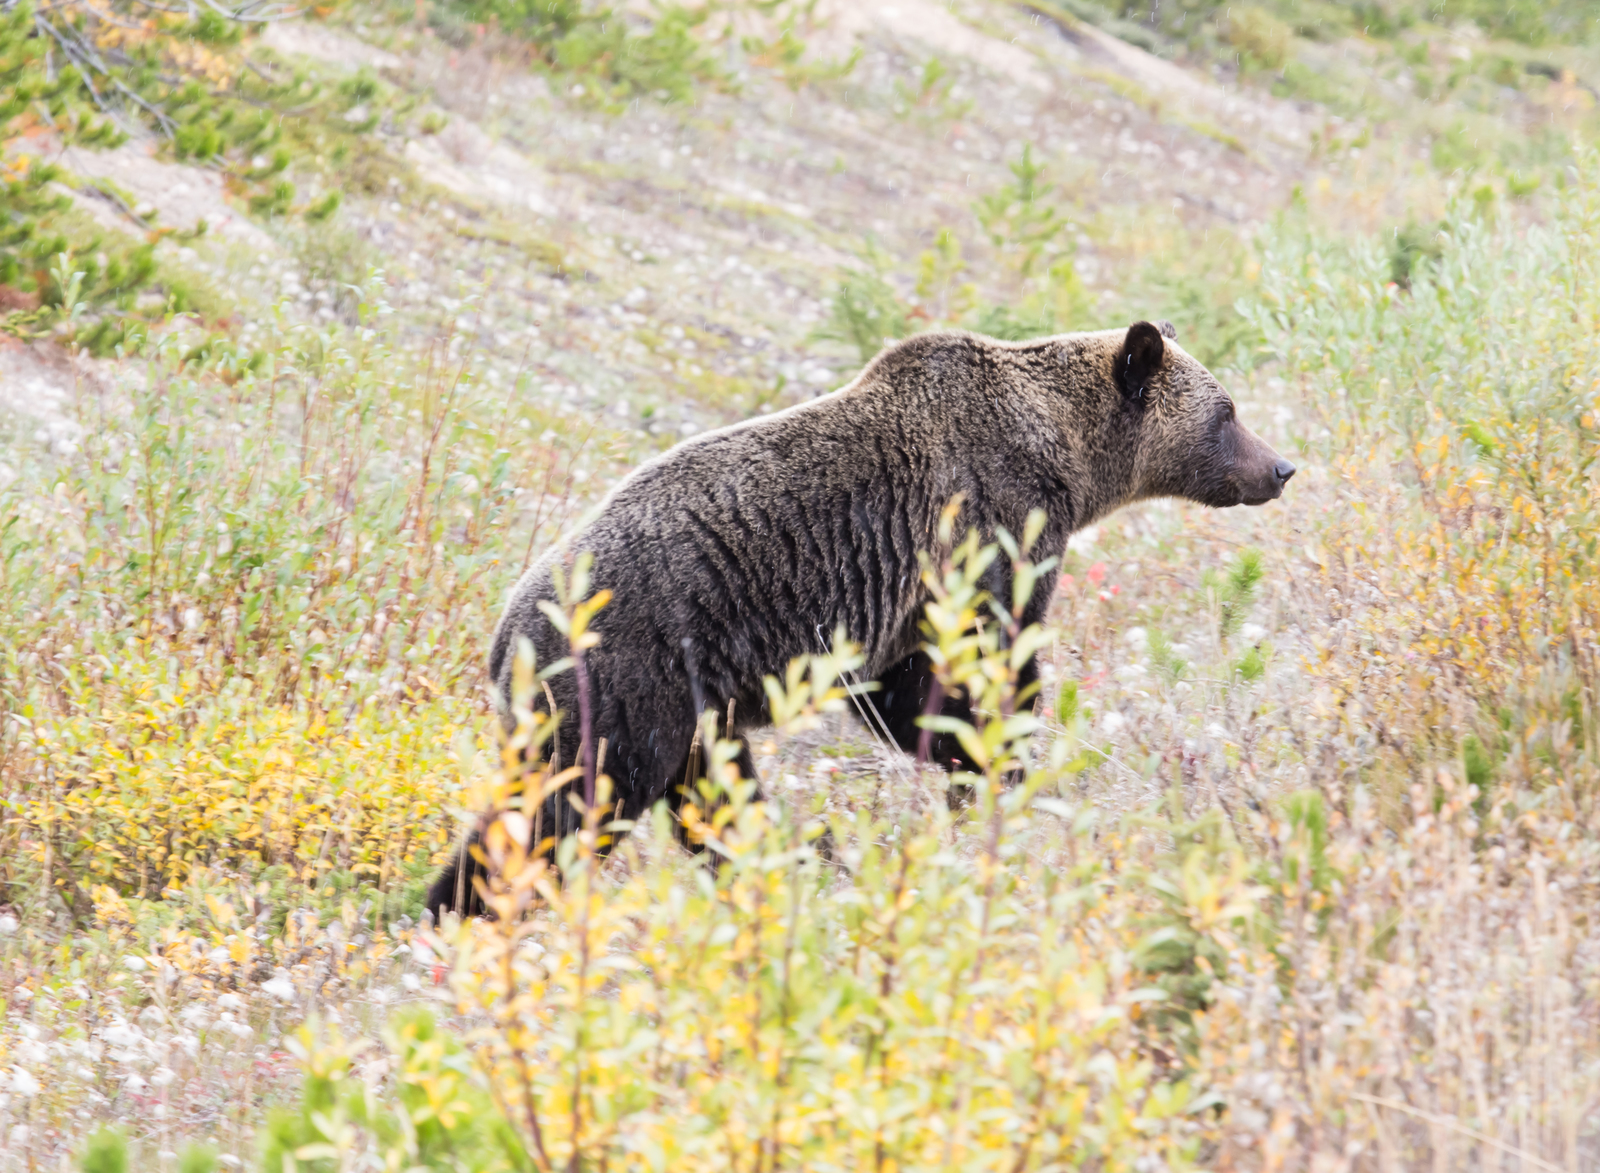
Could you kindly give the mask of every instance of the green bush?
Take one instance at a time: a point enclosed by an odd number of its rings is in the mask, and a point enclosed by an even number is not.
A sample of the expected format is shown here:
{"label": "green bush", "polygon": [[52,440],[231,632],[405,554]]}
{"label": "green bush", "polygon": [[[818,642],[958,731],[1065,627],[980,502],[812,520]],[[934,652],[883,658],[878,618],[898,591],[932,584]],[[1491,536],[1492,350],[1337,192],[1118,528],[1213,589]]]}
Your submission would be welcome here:
{"label": "green bush", "polygon": [[1014,179],[976,202],[974,211],[991,242],[1025,279],[1033,274],[1046,248],[1066,229],[1067,220],[1051,198],[1056,186],[1046,180],[1045,166],[1034,159],[1032,144],[1025,144],[1020,158],[1009,166]]}
{"label": "green bush", "polygon": [[1425,226],[1412,222],[1394,231],[1389,256],[1389,280],[1401,288],[1409,289],[1419,270],[1431,262],[1436,262],[1443,254],[1443,225]]}
{"label": "green bush", "polygon": [[1288,60],[1293,33],[1290,27],[1271,13],[1261,8],[1249,5],[1228,8],[1226,19],[1226,31],[1228,40],[1251,64],[1271,70],[1280,70]]}
{"label": "green bush", "polygon": [[78,1164],[83,1173],[128,1173],[128,1147],[125,1135],[115,1129],[103,1128],[91,1135]]}
{"label": "green bush", "polygon": [[1202,584],[1215,614],[1218,636],[1224,643],[1238,631],[1255,600],[1258,589],[1265,575],[1262,551],[1255,549],[1245,549],[1240,555],[1234,566],[1221,575],[1209,570],[1203,575]]}
{"label": "green bush", "polygon": [[337,1034],[322,1042],[315,1024],[302,1028],[287,1046],[302,1062],[304,1073],[298,1105],[270,1112],[264,1132],[261,1166],[263,1173],[332,1173],[352,1167],[349,1162],[358,1153],[370,1154],[376,1169],[450,1170],[454,1173],[522,1173],[535,1168],[516,1133],[499,1110],[457,1038],[438,1027],[430,1012],[416,1007],[393,1014],[383,1032],[385,1048],[394,1069],[391,1094],[384,1094],[361,1078],[354,1064],[367,1048],[345,1045]]}
{"label": "green bush", "polygon": [[884,257],[870,246],[859,267],[847,270],[841,276],[830,301],[829,318],[811,335],[814,339],[840,342],[855,347],[863,362],[871,358],[887,343],[907,336],[912,332],[908,309],[882,272]]}
{"label": "green bush", "polygon": [[492,23],[533,46],[547,65],[592,79],[617,100],[645,94],[665,101],[688,102],[697,83],[718,80],[723,74],[701,45],[694,31],[708,16],[709,9],[692,9],[675,3],[656,7],[646,25],[636,24],[629,12],[602,5],[587,7],[579,0],[455,0],[455,11],[473,22]]}
{"label": "green bush", "polygon": [[[80,1157],[78,1166],[81,1173],[129,1173],[132,1168],[126,1135],[118,1129],[102,1128],[90,1136]],[[209,1146],[192,1144],[185,1147],[178,1157],[178,1173],[215,1173],[218,1163],[217,1152]]]}
{"label": "green bush", "polygon": [[1056,330],[1055,317],[1046,310],[1030,314],[1026,310],[1020,311],[1004,305],[991,305],[980,310],[972,320],[971,328],[976,332],[1000,339],[1014,341],[1051,334]]}

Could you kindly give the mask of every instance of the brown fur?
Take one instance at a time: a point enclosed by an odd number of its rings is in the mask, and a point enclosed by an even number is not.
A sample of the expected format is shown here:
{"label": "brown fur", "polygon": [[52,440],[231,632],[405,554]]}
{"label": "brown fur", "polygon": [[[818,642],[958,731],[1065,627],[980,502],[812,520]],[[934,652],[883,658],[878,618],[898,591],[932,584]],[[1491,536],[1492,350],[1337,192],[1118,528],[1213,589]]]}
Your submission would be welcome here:
{"label": "brown fur", "polygon": [[[1032,509],[1047,511],[1042,554],[1061,553],[1069,535],[1129,502],[1174,495],[1220,508],[1276,498],[1294,469],[1234,418],[1232,401],[1207,370],[1171,338],[1171,327],[1139,323],[1130,328],[1008,344],[959,331],[924,334],[885,349],[846,388],[808,403],[694,438],[645,464],[617,485],[593,516],[542,558],[518,583],[493,639],[489,670],[502,698],[508,692],[516,640],[528,638],[543,665],[568,653],[537,603],[554,598],[552,570],[581,550],[594,553],[593,586],[614,593],[594,624],[603,641],[587,655],[594,739],[605,738],[619,816],[628,819],[673,793],[684,776],[698,712],[735,710],[735,736],[765,720],[762,678],[822,646],[841,625],[867,658],[863,675],[881,684],[872,701],[889,732],[907,749],[916,748],[932,681],[919,647],[919,622],[926,599],[917,554],[933,548],[939,511],[958,493],[965,499],[962,520],[989,539],[1001,528],[1019,536]],[[561,712],[561,765],[572,764],[580,742],[575,676],[569,671],[549,681]],[[546,831],[573,830],[572,805],[558,795],[543,812]],[[452,908],[458,880],[453,867],[440,877],[428,904]],[[966,765],[954,738],[937,738],[932,755],[949,767]],[[1040,619],[1049,603],[1049,585],[1041,584],[1024,620]],[[1001,558],[989,588],[1010,597]],[[961,698],[951,698],[945,712],[968,713]]]}

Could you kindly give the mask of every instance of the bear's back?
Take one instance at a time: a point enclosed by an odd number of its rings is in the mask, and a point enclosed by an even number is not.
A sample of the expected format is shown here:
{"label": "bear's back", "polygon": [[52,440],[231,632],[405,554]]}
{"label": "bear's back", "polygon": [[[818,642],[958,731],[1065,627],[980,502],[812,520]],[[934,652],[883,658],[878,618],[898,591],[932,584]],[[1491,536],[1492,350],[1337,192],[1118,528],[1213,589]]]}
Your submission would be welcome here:
{"label": "bear's back", "polygon": [[960,332],[923,334],[885,349],[846,387],[818,399],[692,438],[638,468],[615,487],[591,518],[544,555],[514,591],[491,654],[491,671],[503,683],[512,631],[533,636],[541,663],[564,653],[536,604],[555,598],[553,571],[580,552],[594,554],[593,589],[610,589],[613,599],[595,625],[610,646],[655,644],[670,650],[685,638],[725,642],[730,674],[740,656],[774,671],[794,655],[821,650],[841,624],[872,661],[901,654],[914,635],[921,601],[919,553],[932,549],[939,511],[960,492],[973,523],[992,530],[991,506],[1001,506],[1002,523],[1019,533],[1024,516],[1010,517],[1012,501],[1036,494],[1015,490],[1036,477],[1027,455],[1039,425],[1038,397],[1061,363],[1062,347],[1087,358],[1102,344],[1095,334],[1010,344]]}

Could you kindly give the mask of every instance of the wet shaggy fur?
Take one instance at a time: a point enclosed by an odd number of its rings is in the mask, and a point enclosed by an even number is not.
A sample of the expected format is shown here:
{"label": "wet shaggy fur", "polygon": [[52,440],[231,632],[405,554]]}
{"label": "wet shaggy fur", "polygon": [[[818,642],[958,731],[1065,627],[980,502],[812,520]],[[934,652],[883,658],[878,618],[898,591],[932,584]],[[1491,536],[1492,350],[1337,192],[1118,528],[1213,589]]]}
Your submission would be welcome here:
{"label": "wet shaggy fur", "polygon": [[[633,819],[660,799],[678,800],[699,712],[734,710],[736,735],[766,722],[762,677],[781,673],[794,656],[821,651],[839,626],[863,650],[878,717],[902,748],[916,751],[933,681],[918,636],[925,596],[917,555],[933,548],[940,510],[959,492],[963,497],[962,527],[1021,534],[1030,510],[1047,511],[1040,556],[1061,553],[1070,534],[1129,502],[1174,495],[1219,508],[1277,498],[1293,469],[1235,418],[1232,401],[1206,369],[1175,342],[1170,326],[1139,323],[1128,329],[1009,343],[961,332],[924,334],[885,349],[844,389],[784,411],[695,437],[642,466],[616,486],[593,517],[544,556],[517,584],[490,647],[489,669],[500,696],[508,696],[516,640],[529,639],[542,666],[569,654],[537,603],[555,598],[551,570],[581,550],[594,553],[593,588],[614,592],[594,623],[602,642],[586,655],[594,738],[606,740],[604,771],[613,779],[618,818]],[[566,671],[549,682],[563,719],[559,740],[562,767],[574,763],[580,742],[575,675]],[[476,907],[469,877],[452,865],[440,876],[429,898],[430,908]],[[577,817],[564,795],[556,795],[540,819],[546,835],[573,829]],[[966,766],[958,744],[946,735],[921,746],[946,767]],[[1041,583],[1023,621],[1040,620],[1049,603],[1050,583]],[[1004,559],[995,561],[991,589],[1009,598]],[[944,712],[971,717],[962,697],[944,699]],[[741,768],[754,778],[747,750]]]}

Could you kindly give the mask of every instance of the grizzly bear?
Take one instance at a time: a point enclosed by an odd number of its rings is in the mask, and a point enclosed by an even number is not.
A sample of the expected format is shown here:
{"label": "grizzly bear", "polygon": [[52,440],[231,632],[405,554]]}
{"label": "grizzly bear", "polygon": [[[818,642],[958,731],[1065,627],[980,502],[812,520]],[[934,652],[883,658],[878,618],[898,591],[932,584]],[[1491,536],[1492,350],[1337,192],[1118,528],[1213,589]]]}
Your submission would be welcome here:
{"label": "grizzly bear", "polygon": [[[846,387],[815,400],[689,439],[624,477],[589,520],[551,549],[516,585],[491,643],[488,668],[502,706],[509,696],[515,647],[526,637],[543,666],[568,655],[568,646],[538,604],[556,598],[552,572],[580,551],[593,552],[592,587],[613,594],[592,625],[602,641],[585,655],[592,742],[606,741],[603,771],[613,779],[616,818],[633,819],[661,799],[677,803],[701,712],[733,713],[735,738],[766,720],[763,680],[798,656],[819,651],[841,627],[867,660],[863,674],[879,685],[868,697],[884,727],[908,752],[920,749],[949,769],[970,766],[953,736],[921,737],[933,681],[918,629],[926,600],[918,553],[933,550],[940,511],[960,493],[962,524],[989,540],[1000,528],[1020,536],[1031,510],[1049,517],[1036,554],[1060,554],[1070,534],[1130,502],[1175,496],[1215,507],[1258,505],[1279,497],[1295,469],[1236,418],[1233,401],[1206,368],[1177,345],[1171,325],[1140,322],[1125,330],[1070,334],[1012,344],[960,331],[927,333],[887,347]],[[570,670],[548,681],[563,721],[557,737],[561,767],[575,763],[580,743],[578,680]],[[479,869],[465,849],[439,877],[428,898],[429,909],[479,908],[461,864]],[[548,800],[540,821],[548,835],[577,829],[573,804],[560,793]],[[1022,619],[1037,622],[1049,605],[1052,582],[1041,581]],[[995,559],[986,588],[1009,599],[1008,562]],[[971,718],[964,697],[943,698],[943,712]],[[746,778],[756,777],[747,748],[739,761]]]}

